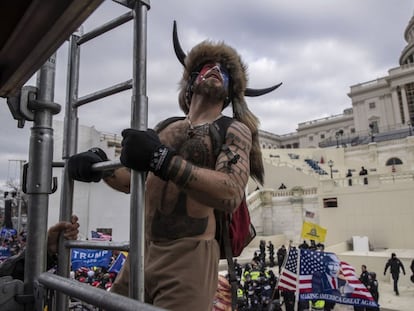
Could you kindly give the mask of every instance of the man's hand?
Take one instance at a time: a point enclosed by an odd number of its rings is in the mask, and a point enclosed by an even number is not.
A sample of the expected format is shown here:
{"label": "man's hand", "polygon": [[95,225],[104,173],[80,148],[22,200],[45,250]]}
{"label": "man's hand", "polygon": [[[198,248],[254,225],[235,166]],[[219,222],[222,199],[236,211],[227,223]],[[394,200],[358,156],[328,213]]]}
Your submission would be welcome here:
{"label": "man's hand", "polygon": [[92,165],[99,162],[108,161],[107,156],[103,150],[99,148],[92,148],[88,150],[88,151],[71,156],[68,161],[68,171],[70,178],[78,181],[87,182],[98,182],[102,179],[103,175],[103,171],[92,171]]}
{"label": "man's hand", "polygon": [[176,152],[174,150],[167,147],[161,143],[156,133],[151,129],[145,131],[141,131],[133,129],[127,129],[122,132],[123,139],[122,144],[122,150],[120,158],[121,163],[125,166],[138,171],[152,171],[157,176],[167,181],[168,166]]}
{"label": "man's hand", "polygon": [[57,253],[58,248],[59,236],[63,231],[64,238],[68,240],[77,240],[79,231],[78,230],[79,227],[78,218],[76,215],[72,215],[71,222],[62,221],[49,228],[47,235],[48,240],[47,241],[47,247],[48,253],[53,254]]}

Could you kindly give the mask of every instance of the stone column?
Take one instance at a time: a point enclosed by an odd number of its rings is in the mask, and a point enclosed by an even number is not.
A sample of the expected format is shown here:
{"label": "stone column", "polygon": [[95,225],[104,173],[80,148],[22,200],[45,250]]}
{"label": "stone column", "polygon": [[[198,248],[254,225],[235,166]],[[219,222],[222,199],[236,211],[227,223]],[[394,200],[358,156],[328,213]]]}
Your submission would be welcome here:
{"label": "stone column", "polygon": [[398,96],[397,88],[393,88],[392,91],[392,105],[394,114],[395,124],[402,124],[401,114],[400,107],[399,103]]}
{"label": "stone column", "polygon": [[300,187],[296,187],[292,189],[292,197],[290,198],[290,202],[292,206],[293,219],[292,220],[292,227],[294,234],[294,239],[293,237],[294,242],[299,243],[301,240],[301,234],[304,218],[304,210],[303,201],[304,203],[303,194],[303,189]]}
{"label": "stone column", "polygon": [[408,106],[407,97],[404,85],[402,88],[401,86],[401,94],[403,106],[404,117],[405,119],[405,125],[410,119],[410,118],[408,110]]}
{"label": "stone column", "polygon": [[263,204],[262,209],[262,215],[263,235],[272,235],[273,233],[273,210],[272,197],[273,191],[262,191],[260,195],[261,196],[261,200]]}

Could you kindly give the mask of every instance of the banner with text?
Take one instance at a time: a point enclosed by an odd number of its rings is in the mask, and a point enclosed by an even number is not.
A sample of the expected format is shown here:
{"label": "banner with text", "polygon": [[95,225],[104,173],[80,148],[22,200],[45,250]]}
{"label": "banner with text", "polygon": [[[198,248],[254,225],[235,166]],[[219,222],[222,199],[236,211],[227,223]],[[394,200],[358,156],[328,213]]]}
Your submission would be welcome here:
{"label": "banner with text", "polygon": [[72,249],[71,256],[72,270],[76,270],[82,267],[91,267],[95,266],[102,267],[108,267],[111,261],[112,252],[108,250],[102,250],[80,249]]}

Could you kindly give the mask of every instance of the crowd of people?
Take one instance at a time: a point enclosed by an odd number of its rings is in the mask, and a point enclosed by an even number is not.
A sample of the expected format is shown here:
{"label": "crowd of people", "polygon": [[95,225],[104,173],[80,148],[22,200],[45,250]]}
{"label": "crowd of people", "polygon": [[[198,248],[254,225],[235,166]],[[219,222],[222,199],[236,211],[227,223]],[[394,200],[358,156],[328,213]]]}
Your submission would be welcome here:
{"label": "crowd of people", "polygon": [[6,259],[11,256],[17,255],[24,247],[26,243],[26,231],[22,231],[18,234],[16,230],[12,229],[4,229],[0,237],[0,263]]}
{"label": "crowd of people", "polygon": [[117,272],[109,272],[108,269],[110,267],[82,267],[74,271],[70,271],[70,278],[75,279],[82,283],[86,283],[92,286],[103,289],[108,290],[110,289],[117,275]]}
{"label": "crowd of people", "polygon": [[238,283],[237,298],[237,310],[241,311],[252,310],[256,311],[269,310],[281,310],[279,293],[276,287],[278,279],[273,270],[272,267],[276,266],[275,259],[274,244],[269,240],[267,247],[265,241],[261,240],[259,246],[259,250],[255,252],[251,261],[242,266],[235,258],[234,263]]}
{"label": "crowd of people", "polygon": [[[267,244],[263,239],[259,245],[259,249],[255,252],[251,261],[243,265],[240,264],[237,259],[234,259],[234,265],[238,283],[237,298],[237,306],[239,311],[248,310],[259,311],[282,310],[282,304],[286,311],[294,310],[295,304],[295,297],[293,292],[281,291],[277,290],[278,276],[274,271],[278,265],[279,275],[287,254],[287,249],[284,244],[279,247],[275,255],[275,248],[271,240]],[[113,250],[110,264],[105,267],[82,267],[74,271],[70,271],[70,278],[89,285],[106,290],[110,289],[117,276],[117,271],[111,271],[110,269],[120,252]],[[13,232],[10,234],[1,236],[1,247],[10,250],[10,256],[16,256],[23,252],[26,241],[26,235],[24,231],[19,234]],[[375,272],[369,271],[366,265],[362,265],[359,279],[366,287],[376,302],[379,301],[378,281]],[[394,290],[396,295],[399,295],[398,286],[399,275],[401,271],[405,276],[405,269],[403,264],[397,257],[395,253],[392,253],[391,258],[386,262],[384,270],[384,276],[389,268],[394,282]],[[324,251],[324,244],[317,244],[313,241],[308,242],[305,240],[297,247],[307,249]],[[359,306],[355,306],[353,310],[357,311],[380,310],[377,308],[368,308]],[[309,302],[299,302],[299,310],[307,310]],[[319,301],[312,301],[313,308],[317,309]],[[414,259],[410,267],[414,275]],[[325,305],[321,310],[327,310]],[[49,231],[49,240],[51,235]]]}
{"label": "crowd of people", "polygon": [[[367,270],[367,266],[363,264],[361,267],[361,273],[359,279],[360,282],[365,285],[365,286],[371,294],[375,301],[376,302],[378,303],[379,299],[378,281],[375,272],[370,272]],[[354,309],[356,311],[374,311],[379,310],[379,307],[363,307],[355,306]]]}

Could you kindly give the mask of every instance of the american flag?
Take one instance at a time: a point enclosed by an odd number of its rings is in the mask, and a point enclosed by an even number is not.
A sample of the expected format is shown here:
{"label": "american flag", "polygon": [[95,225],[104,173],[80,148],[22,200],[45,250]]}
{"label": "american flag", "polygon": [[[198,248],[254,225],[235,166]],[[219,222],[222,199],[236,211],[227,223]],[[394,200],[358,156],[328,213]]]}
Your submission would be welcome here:
{"label": "american flag", "polygon": [[112,237],[111,235],[103,234],[103,233],[91,230],[91,236],[92,240],[99,241],[112,241]]}
{"label": "american flag", "polygon": [[[298,256],[298,249],[294,248],[290,248],[287,258],[279,279],[278,287],[280,290],[293,291],[299,290],[299,294],[306,293],[312,293],[312,277],[315,272],[324,272],[326,268],[324,261],[324,256],[337,257],[334,253],[323,252],[301,249],[300,250],[300,256]],[[338,259],[340,266],[340,277],[346,281],[348,296],[348,298],[358,298],[366,301],[373,302],[374,300],[367,288],[360,282],[353,267],[347,263]],[[299,276],[298,273],[298,259],[299,261]]]}
{"label": "american flag", "polygon": [[297,283],[297,268],[298,256],[298,252],[297,248],[289,248],[289,253],[288,251],[287,259],[285,259],[285,264],[281,272],[281,273],[278,284],[278,288],[281,290],[292,291],[296,291]]}

